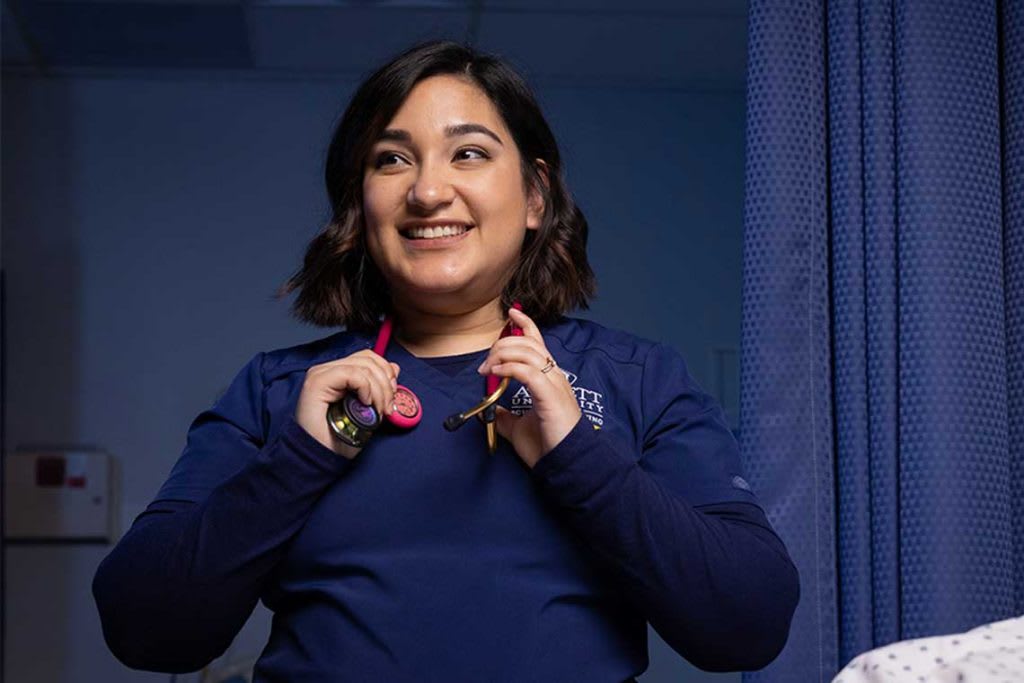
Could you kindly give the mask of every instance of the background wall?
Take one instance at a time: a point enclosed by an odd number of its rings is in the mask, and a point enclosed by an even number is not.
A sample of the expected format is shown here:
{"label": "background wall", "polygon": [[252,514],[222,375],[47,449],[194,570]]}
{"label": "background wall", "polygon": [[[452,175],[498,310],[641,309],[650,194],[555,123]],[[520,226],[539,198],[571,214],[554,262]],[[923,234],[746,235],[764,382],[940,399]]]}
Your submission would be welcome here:
{"label": "background wall", "polygon": [[[154,494],[183,447],[186,428],[253,353],[328,334],[289,320],[286,303],[272,300],[273,291],[298,265],[306,243],[327,215],[320,170],[330,131],[355,82],[333,78],[297,80],[241,79],[203,75],[41,77],[6,73],[2,86],[2,255],[8,291],[6,443],[9,449],[38,444],[98,445],[120,461],[124,528]],[[712,360],[712,349],[739,347],[744,102],[741,89],[678,88],[542,85],[537,92],[565,154],[569,185],[591,223],[590,256],[599,281],[599,299],[586,317],[674,344],[684,353],[698,382],[713,391],[731,391]],[[129,671],[106,651],[89,587],[95,567],[110,548],[96,545],[14,546],[6,548],[6,657],[2,667],[8,681],[167,681],[169,676]],[[738,675],[709,675],[692,669],[652,634],[651,668],[642,681],[738,681]],[[225,658],[257,655],[268,629],[262,606]]]}

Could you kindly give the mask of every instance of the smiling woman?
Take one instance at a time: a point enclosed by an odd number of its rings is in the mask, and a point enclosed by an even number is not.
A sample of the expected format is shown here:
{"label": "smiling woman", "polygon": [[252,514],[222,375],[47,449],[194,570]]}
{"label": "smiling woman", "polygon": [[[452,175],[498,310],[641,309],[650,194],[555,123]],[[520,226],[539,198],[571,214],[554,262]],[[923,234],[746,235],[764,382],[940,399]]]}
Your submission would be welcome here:
{"label": "smiling woman", "polygon": [[[347,329],[295,347],[258,353],[239,373],[226,393],[192,423],[184,451],[156,498],[99,567],[93,587],[107,641],[115,655],[131,667],[176,672],[200,669],[227,648],[260,599],[276,614],[269,641],[254,669],[253,681],[631,681],[647,667],[647,622],[682,656],[709,670],[755,669],[772,661],[785,641],[799,590],[794,567],[740,470],[738,448],[718,404],[693,381],[680,354],[663,344],[567,315],[592,297],[595,281],[586,257],[587,224],[565,187],[557,144],[525,82],[502,61],[448,41],[416,46],[377,71],[357,91],[332,139],[325,172],[333,215],[281,293],[298,292],[293,311],[306,322]],[[378,432],[337,430],[326,417],[330,406],[357,398],[366,415],[412,411],[416,420],[382,422]],[[510,386],[493,412],[455,432],[445,420],[500,381]],[[493,426],[502,439],[483,448],[482,435]]]}
{"label": "smiling woman", "polygon": [[[522,78],[497,58],[474,54],[452,43],[435,43],[408,51],[380,69],[358,90],[334,134],[327,157],[326,182],[333,218],[307,251],[304,267],[282,288],[281,295],[299,290],[294,308],[299,318],[317,325],[366,330],[375,328],[382,313],[403,301],[392,296],[397,288],[416,302],[429,295],[432,307],[455,305],[458,309],[499,297],[504,311],[517,299],[541,323],[550,322],[565,312],[586,306],[596,287],[586,256],[587,224],[564,184],[560,151],[535,99]],[[430,235],[410,230],[448,225],[477,229],[459,250],[446,249],[450,241],[417,242]]]}

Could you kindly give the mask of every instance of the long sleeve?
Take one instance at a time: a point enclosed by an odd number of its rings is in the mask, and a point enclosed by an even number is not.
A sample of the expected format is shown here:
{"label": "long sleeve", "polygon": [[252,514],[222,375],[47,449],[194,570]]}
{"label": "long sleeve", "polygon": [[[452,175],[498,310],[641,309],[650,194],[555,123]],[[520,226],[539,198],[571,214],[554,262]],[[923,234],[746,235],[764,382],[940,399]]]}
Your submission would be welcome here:
{"label": "long sleeve", "polygon": [[738,448],[717,405],[690,380],[680,356],[661,344],[645,360],[643,451],[638,460],[629,442],[606,430],[594,430],[585,418],[532,469],[533,477],[545,498],[558,509],[561,520],[589,547],[597,562],[609,572],[624,595],[673,649],[699,668],[715,671],[759,669],[768,664],[784,646],[799,592],[797,571],[739,472]]}
{"label": "long sleeve", "polygon": [[289,540],[300,530],[320,495],[352,464],[320,444],[291,418],[269,443],[262,443],[260,356],[247,365],[213,408],[201,414],[190,427],[186,449],[161,491],[98,568],[92,587],[107,644],[118,659],[131,668],[181,673],[199,669],[224,652],[252,612],[266,580],[280,558]]}

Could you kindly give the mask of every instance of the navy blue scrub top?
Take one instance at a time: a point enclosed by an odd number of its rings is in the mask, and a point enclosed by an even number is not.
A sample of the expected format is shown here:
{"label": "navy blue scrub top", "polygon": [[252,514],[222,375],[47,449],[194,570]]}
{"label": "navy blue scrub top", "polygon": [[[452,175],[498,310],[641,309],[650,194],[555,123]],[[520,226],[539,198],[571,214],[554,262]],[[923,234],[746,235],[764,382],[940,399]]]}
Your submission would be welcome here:
{"label": "navy blue scrub top", "polygon": [[[419,426],[408,432],[387,426],[354,460],[345,460],[317,442],[293,420],[306,369],[373,346],[373,335],[344,331],[310,343],[256,355],[238,374],[224,395],[191,424],[184,451],[156,498],[100,567],[93,585],[106,636],[113,652],[131,667],[168,671],[196,670],[224,651],[260,599],[274,614],[272,633],[255,669],[255,681],[627,681],[647,668],[647,622],[675,649],[699,667],[716,670],[761,668],[784,644],[799,591],[794,567],[740,470],[738,446],[717,403],[693,381],[675,349],[582,319],[564,317],[542,330],[546,346],[574,389],[583,416],[566,438],[529,470],[503,438],[496,454],[488,454],[483,424],[474,419],[455,433],[442,428],[444,417],[476,404],[484,393],[485,379],[475,371],[488,351],[436,359],[416,358],[393,340],[385,356],[401,366],[399,381],[419,395],[425,413]],[[499,402],[517,414],[532,409],[529,391],[514,380]]]}

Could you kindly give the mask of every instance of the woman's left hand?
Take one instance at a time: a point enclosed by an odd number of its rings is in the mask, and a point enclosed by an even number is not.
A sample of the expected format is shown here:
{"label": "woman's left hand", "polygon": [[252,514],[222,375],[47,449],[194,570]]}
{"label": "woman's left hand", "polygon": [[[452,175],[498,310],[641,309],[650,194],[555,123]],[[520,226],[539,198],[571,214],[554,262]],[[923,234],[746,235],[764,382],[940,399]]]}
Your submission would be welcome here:
{"label": "woman's left hand", "polygon": [[551,356],[546,347],[539,329],[527,315],[513,307],[509,312],[513,322],[524,330],[523,336],[506,336],[497,341],[478,370],[481,375],[492,373],[500,378],[509,377],[523,383],[532,398],[532,408],[519,417],[497,405],[496,424],[498,433],[510,442],[521,459],[531,468],[573,429],[582,414],[572,388],[565,374],[555,365],[546,372],[542,372]]}

